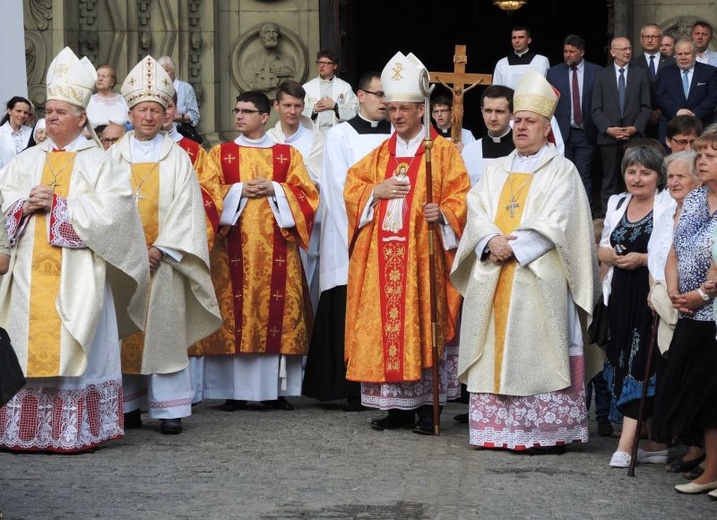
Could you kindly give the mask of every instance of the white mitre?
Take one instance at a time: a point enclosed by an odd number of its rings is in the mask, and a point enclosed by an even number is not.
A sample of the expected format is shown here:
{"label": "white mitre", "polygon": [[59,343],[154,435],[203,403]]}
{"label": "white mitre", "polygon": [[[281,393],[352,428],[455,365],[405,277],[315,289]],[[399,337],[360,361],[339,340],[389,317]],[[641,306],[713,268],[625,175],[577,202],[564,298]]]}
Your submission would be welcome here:
{"label": "white mitre", "polygon": [[554,113],[559,98],[559,94],[543,76],[533,68],[528,68],[517,85],[514,94],[514,113],[524,110],[533,112],[543,116],[550,120]]}
{"label": "white mitre", "polygon": [[159,103],[165,108],[172,102],[175,94],[175,89],[172,81],[167,73],[152,57],[148,55],[141,60],[129,73],[122,84],[121,93],[130,109],[139,103],[146,101],[153,101]]}
{"label": "white mitre", "polygon": [[69,47],[65,47],[53,60],[50,65],[46,76],[47,90],[46,99],[63,101],[83,109],[87,107],[95,86],[97,78],[96,70],[90,61],[85,56],[80,60]]}
{"label": "white mitre", "polygon": [[386,95],[386,102],[414,102],[421,103],[425,101],[425,97],[422,92],[420,87],[423,75],[427,76],[427,70],[420,60],[412,53],[405,55],[398,51],[388,62],[384,68],[381,75],[381,84]]}

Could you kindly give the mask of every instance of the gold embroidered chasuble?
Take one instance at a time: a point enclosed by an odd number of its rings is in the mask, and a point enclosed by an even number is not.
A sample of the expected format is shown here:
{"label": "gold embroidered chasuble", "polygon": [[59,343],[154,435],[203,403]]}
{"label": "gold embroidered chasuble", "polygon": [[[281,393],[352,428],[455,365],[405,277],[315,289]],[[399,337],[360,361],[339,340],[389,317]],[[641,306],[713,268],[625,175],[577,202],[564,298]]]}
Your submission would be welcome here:
{"label": "gold embroidered chasuble", "polygon": [[[492,162],[486,169],[485,175],[468,194],[468,221],[456,255],[450,279],[464,297],[459,352],[459,380],[467,384],[470,392],[520,396],[540,394],[564,389],[570,385],[569,340],[569,305],[576,305],[583,329],[588,321],[599,293],[596,250],[590,208],[580,177],[574,165],[549,145],[539,158],[530,182],[516,197],[519,207],[513,207],[515,223],[510,222],[510,179],[515,194],[522,182],[521,178],[511,171],[516,152]],[[533,231],[548,239],[555,246],[524,266],[513,261],[498,265],[483,257],[483,252],[475,249],[487,237],[508,232]]]}
{"label": "gold embroidered chasuble", "polygon": [[298,150],[281,143],[267,148],[240,146],[233,142],[227,142],[211,148],[210,157],[221,167],[222,181],[227,186],[261,177],[280,183],[296,226],[288,229],[280,228],[266,198],[248,199],[235,226],[222,227],[211,255],[212,276],[224,321],[223,329],[191,348],[190,355],[278,354],[302,355],[307,353],[313,318],[311,304],[298,248],[307,248],[318,203],[318,193],[312,183]]}
{"label": "gold embroidered chasuble", "polygon": [[144,262],[148,263],[146,249],[150,245],[178,252],[182,257],[178,262],[166,256],[152,275],[149,300],[146,310],[146,325],[143,336],[139,334],[122,342],[122,369],[124,373],[159,374],[178,372],[188,365],[187,350],[192,344],[216,331],[221,326],[221,319],[209,272],[209,255],[207,246],[206,219],[199,183],[188,155],[167,136],[162,136],[159,146],[159,163],[135,164],[132,172],[131,139],[134,133],[130,132],[106,153],[122,167],[125,178],[131,182],[135,196],[139,187],[138,205],[145,233],[142,242],[145,252]]}
{"label": "gold embroidered chasuble", "polygon": [[[428,227],[421,208],[426,201],[426,182],[423,144],[419,148],[414,159],[396,157],[396,133],[349,170],[344,191],[349,223],[349,268],[345,338],[345,357],[347,365],[347,380],[367,382],[395,382],[420,380],[422,370],[432,366]],[[457,148],[441,137],[436,137],[432,151],[433,196],[454,233],[459,237],[465,224],[466,211],[465,198],[470,186],[468,175]],[[411,183],[403,229],[395,234],[383,232],[382,224],[389,202],[381,199],[375,207],[373,220],[362,228],[357,227],[362,213],[370,201],[374,186],[393,175],[400,162],[405,165]],[[437,225],[434,232],[436,274],[438,349],[441,356],[444,346],[454,337],[456,320],[461,298],[447,279],[454,253],[444,250]]]}
{"label": "gold embroidered chasuble", "polygon": [[[127,183],[113,164],[105,159],[104,151],[93,142],[82,139],[73,152],[53,152],[49,140],[22,153],[8,165],[2,186],[3,211],[13,222],[12,251],[10,272],[0,279],[0,321],[12,337],[13,345],[27,377],[80,376],[84,371],[104,301],[105,285],[109,281],[113,296],[119,336],[123,337],[143,326],[149,273],[145,263],[146,247],[133,243],[142,233],[140,220]],[[21,219],[22,205],[32,186],[54,184],[54,199],[52,212],[37,212]],[[54,246],[49,243],[51,225],[66,226],[65,217],[81,244],[78,248]],[[66,216],[60,215],[60,198],[66,202]]]}
{"label": "gold embroidered chasuble", "polygon": [[184,137],[176,143],[188,154],[195,170],[200,184],[206,217],[206,225],[209,249],[212,249],[219,226],[219,221],[223,208],[223,198],[226,192],[226,188],[222,186],[219,167],[200,144],[188,138]]}

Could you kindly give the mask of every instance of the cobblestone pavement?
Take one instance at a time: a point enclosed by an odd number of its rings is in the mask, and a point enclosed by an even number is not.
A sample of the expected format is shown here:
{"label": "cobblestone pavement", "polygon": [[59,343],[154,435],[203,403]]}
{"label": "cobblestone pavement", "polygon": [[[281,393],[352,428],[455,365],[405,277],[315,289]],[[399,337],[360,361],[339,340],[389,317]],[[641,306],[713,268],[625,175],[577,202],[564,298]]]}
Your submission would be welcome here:
{"label": "cobblestone pavement", "polygon": [[441,437],[420,436],[408,431],[371,431],[369,419],[383,414],[375,411],[356,413],[341,412],[336,405],[320,405],[310,399],[294,397],[295,411],[246,410],[229,413],[218,410],[218,401],[207,401],[194,408],[194,416],[184,420],[185,432],[177,437],[158,434],[156,421],[145,419],[144,429],[128,431],[125,438],[86,455],[0,454],[0,508],[4,520],[69,518],[150,519],[444,519],[506,518],[605,519],[717,518],[717,503],[705,495],[683,496],[671,489],[684,478],[666,473],[659,465],[637,466],[635,479],[627,476],[625,470],[611,469],[607,464],[618,440],[597,437],[592,421],[590,443],[572,447],[563,456],[530,456],[494,451],[477,451],[468,445],[467,426],[453,422],[453,416],[464,411],[466,406],[452,402],[443,411]]}

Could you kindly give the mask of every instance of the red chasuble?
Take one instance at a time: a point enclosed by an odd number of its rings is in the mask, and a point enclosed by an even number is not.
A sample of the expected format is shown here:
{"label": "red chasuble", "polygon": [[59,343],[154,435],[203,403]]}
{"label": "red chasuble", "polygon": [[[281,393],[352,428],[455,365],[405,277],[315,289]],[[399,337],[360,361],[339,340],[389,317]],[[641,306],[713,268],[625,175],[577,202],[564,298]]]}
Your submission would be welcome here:
{"label": "red chasuble", "polygon": [[289,145],[277,144],[270,148],[241,147],[232,141],[213,147],[210,154],[221,166],[222,183],[228,185],[261,177],[281,184],[295,222],[295,228],[283,229],[278,226],[267,198],[248,199],[236,225],[220,231],[218,239],[212,254],[212,274],[225,326],[218,332],[197,344],[190,355],[233,354],[239,353],[301,355],[306,354],[313,317],[298,247],[307,248],[319,197],[299,156]]}

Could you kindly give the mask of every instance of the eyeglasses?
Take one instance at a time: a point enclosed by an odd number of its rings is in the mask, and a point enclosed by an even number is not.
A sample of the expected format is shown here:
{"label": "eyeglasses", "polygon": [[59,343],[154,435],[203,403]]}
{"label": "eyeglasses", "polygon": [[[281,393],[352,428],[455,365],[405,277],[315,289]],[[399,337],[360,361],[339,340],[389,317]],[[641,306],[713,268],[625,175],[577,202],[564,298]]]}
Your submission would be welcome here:
{"label": "eyeglasses", "polygon": [[231,110],[232,114],[236,116],[238,114],[247,115],[252,114],[259,113],[262,111],[255,109],[239,109],[235,108]]}
{"label": "eyeglasses", "polygon": [[684,146],[691,145],[695,140],[695,138],[689,139],[682,139],[668,138],[672,141],[682,146]]}
{"label": "eyeglasses", "polygon": [[662,37],[659,35],[642,35],[641,37],[645,39],[657,39]]}
{"label": "eyeglasses", "polygon": [[332,61],[318,60],[317,59],[316,64],[321,66],[326,65],[332,65],[336,64]]}
{"label": "eyeglasses", "polygon": [[381,91],[375,91],[365,90],[361,90],[364,92],[368,94],[371,94],[379,98],[380,99],[382,99],[386,97],[385,92]]}
{"label": "eyeglasses", "polygon": [[113,144],[120,140],[120,138],[118,137],[116,138],[102,138],[100,139],[101,143],[106,144]]}

